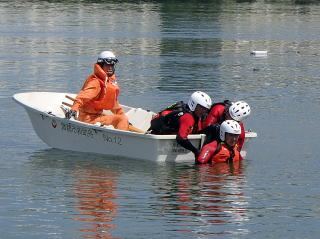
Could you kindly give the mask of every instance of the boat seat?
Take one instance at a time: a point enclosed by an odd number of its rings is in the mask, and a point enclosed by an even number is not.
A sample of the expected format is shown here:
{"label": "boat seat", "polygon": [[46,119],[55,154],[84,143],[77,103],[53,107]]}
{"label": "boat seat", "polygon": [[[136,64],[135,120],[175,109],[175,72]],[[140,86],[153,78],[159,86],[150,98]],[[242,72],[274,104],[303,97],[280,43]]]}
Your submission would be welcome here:
{"label": "boat seat", "polygon": [[143,130],[148,130],[150,126],[150,122],[155,113],[148,111],[147,111],[140,108],[133,108],[126,112],[126,114],[128,117],[130,123],[136,127]]}

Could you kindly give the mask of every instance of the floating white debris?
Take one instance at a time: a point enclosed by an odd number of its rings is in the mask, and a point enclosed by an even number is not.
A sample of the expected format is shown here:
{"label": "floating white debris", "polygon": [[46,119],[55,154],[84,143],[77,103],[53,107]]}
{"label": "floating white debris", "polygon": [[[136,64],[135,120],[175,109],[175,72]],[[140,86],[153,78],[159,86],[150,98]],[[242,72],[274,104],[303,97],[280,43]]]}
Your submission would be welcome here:
{"label": "floating white debris", "polygon": [[269,51],[251,51],[250,54],[258,57],[259,56],[267,56],[268,52]]}

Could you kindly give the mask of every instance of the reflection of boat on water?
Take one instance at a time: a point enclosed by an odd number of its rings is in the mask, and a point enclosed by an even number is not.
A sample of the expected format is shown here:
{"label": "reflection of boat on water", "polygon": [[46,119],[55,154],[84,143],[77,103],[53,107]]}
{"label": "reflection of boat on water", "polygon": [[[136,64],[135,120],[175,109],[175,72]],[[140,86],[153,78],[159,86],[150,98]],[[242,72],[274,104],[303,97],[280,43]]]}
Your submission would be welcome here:
{"label": "reflection of boat on water", "polygon": [[[36,184],[38,187],[41,176],[45,175],[48,179],[47,188],[57,188],[58,193],[46,195],[57,204],[66,205],[59,212],[66,214],[65,218],[72,219],[76,226],[78,238],[110,238],[119,236],[124,239],[129,235],[133,238],[140,238],[139,228],[147,225],[148,229],[143,229],[143,233],[150,233],[150,238],[156,238],[161,232],[165,232],[169,221],[170,225],[169,230],[182,231],[193,236],[196,234],[200,237],[231,234],[238,235],[247,233],[245,226],[249,219],[247,210],[249,197],[245,193],[247,187],[243,164],[235,164],[231,167],[223,163],[215,165],[174,164],[170,163],[158,165],[148,161],[134,160],[126,158],[111,157],[107,161],[103,155],[69,152],[53,149],[47,149],[33,153],[30,161],[34,172],[38,172]],[[135,225],[138,229],[137,233],[131,230]],[[161,225],[154,229],[153,225]]]}
{"label": "reflection of boat on water", "polygon": [[244,196],[245,180],[243,172],[244,168],[241,162],[238,161],[233,164],[221,163],[213,165],[209,164],[199,165],[179,171],[179,173],[175,172],[174,180],[170,182],[172,176],[168,175],[168,182],[164,181],[165,184],[170,184],[169,191],[166,185],[159,185],[159,190],[163,196],[159,211],[160,210],[165,213],[175,212],[181,219],[179,222],[179,230],[200,236],[208,237],[209,236],[235,234],[247,234],[247,229],[242,227],[249,219],[247,211],[248,197]]}
{"label": "reflection of boat on water", "polygon": [[[128,131],[121,131],[109,126],[102,126],[94,125],[74,120],[65,119],[63,110],[61,108],[61,103],[66,100],[66,93],[44,92],[31,92],[27,93],[20,93],[13,96],[14,100],[23,106],[27,112],[29,116],[34,129],[37,134],[45,143],[54,148],[83,152],[87,152],[151,160],[154,161],[194,161],[193,153],[187,150],[176,143],[175,135],[156,135],[146,134]],[[151,119],[156,113],[138,108],[123,106],[123,108],[130,121],[134,126],[145,131],[149,128]],[[198,134],[187,136],[195,147],[200,148],[206,135]],[[246,132],[246,140],[256,137],[256,133],[252,132]],[[73,98],[76,95],[67,93]]]}
{"label": "reflection of boat on water", "polygon": [[73,195],[78,201],[75,207],[77,211],[73,219],[85,223],[81,226],[80,230],[92,238],[114,238],[108,233],[117,226],[113,222],[113,221],[117,213],[118,204],[113,200],[118,197],[115,192],[116,182],[116,173],[107,170],[96,168],[85,168],[77,167],[73,172],[75,183],[73,186]]}
{"label": "reflection of boat on water", "polygon": [[[57,188],[64,187],[62,195],[58,192],[53,195],[48,195],[49,202],[53,198],[60,202],[57,204],[67,206],[67,209],[61,209],[60,214],[65,213],[65,218],[75,221],[77,226],[75,232],[78,236],[71,238],[101,238],[108,239],[117,238],[112,236],[112,231],[118,226],[114,221],[118,213],[118,204],[116,201],[118,197],[117,188],[117,184],[119,173],[115,170],[108,168],[110,161],[105,160],[101,155],[86,154],[75,152],[71,152],[66,156],[64,151],[53,149],[48,149],[34,152],[30,159],[32,167],[38,172],[50,178],[48,182],[48,187]],[[112,159],[116,162],[112,164],[116,169],[118,161],[122,166],[129,161]],[[56,178],[57,172],[63,173]]]}

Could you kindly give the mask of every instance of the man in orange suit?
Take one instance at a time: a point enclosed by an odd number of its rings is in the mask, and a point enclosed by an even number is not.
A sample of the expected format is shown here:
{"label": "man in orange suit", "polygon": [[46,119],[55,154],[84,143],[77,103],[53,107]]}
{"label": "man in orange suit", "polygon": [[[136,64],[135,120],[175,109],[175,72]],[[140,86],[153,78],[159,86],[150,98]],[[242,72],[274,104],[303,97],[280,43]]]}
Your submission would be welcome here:
{"label": "man in orange suit", "polygon": [[[78,115],[78,120],[88,123],[96,124],[97,123],[101,123],[101,125],[112,125],[114,128],[122,130],[128,130],[129,124],[128,119],[118,101],[120,89],[116,81],[115,70],[115,64],[119,62],[112,51],[102,51],[99,56],[96,64],[94,64],[94,73],[88,77],[77,96],[72,106],[70,111],[66,112],[66,118],[70,119],[72,116],[77,117]],[[114,114],[104,114],[102,110],[109,110]]]}

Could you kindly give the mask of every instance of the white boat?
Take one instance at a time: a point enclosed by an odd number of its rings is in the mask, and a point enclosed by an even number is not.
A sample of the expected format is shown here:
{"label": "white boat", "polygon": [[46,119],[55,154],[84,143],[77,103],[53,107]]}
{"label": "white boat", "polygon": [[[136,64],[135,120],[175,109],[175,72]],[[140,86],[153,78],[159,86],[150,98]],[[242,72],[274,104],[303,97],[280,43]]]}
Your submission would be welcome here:
{"label": "white boat", "polygon": [[[67,95],[75,98],[76,94],[67,93],[45,92],[28,92],[15,94],[13,98],[16,102],[23,106],[28,114],[36,134],[48,145],[53,148],[82,152],[86,152],[142,159],[156,161],[194,161],[194,157],[193,153],[178,145],[175,139],[176,135],[156,135],[119,130],[115,129],[111,126],[102,126],[90,124],[71,119],[69,120],[65,118],[64,113],[61,107],[62,102],[68,103],[66,96]],[[128,117],[131,124],[137,128],[145,131],[149,128],[151,119],[156,113],[139,108],[134,108],[122,105],[123,109]],[[200,148],[205,139],[205,135],[201,134],[188,135],[189,140],[195,147]],[[257,136],[255,132],[246,132],[246,141]],[[242,151],[242,155],[246,155],[246,151]]]}

